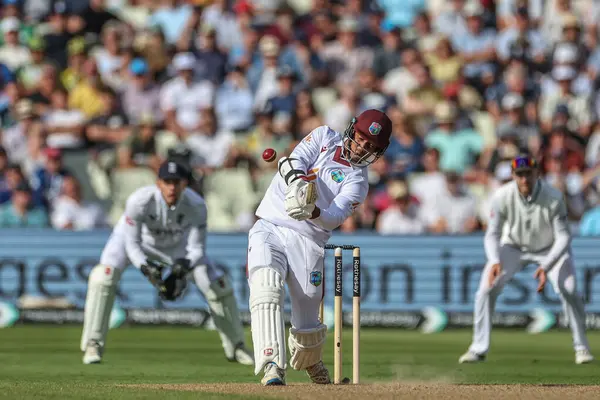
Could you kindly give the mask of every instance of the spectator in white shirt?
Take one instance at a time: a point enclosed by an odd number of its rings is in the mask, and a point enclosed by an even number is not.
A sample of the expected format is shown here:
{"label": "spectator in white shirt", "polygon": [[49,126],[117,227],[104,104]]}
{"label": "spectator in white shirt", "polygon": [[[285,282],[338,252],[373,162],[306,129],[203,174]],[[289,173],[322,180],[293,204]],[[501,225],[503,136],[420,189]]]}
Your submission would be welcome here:
{"label": "spectator in white shirt", "polygon": [[2,62],[14,72],[19,68],[31,62],[31,55],[29,49],[19,43],[19,37],[20,21],[15,17],[8,17],[1,21],[1,29],[4,36],[4,43],[0,48],[0,62]]}
{"label": "spectator in white shirt", "polygon": [[437,31],[448,37],[457,34],[463,34],[467,32],[466,20],[463,14],[463,9],[467,1],[465,0],[450,0],[445,10],[442,11],[434,20],[434,25]]}
{"label": "spectator in white shirt", "polygon": [[[280,45],[278,39],[271,35],[265,35],[260,39],[259,48],[262,55],[264,64],[261,69],[260,78],[258,78],[254,100],[254,110],[261,110],[265,108],[268,99],[276,95],[278,91],[277,70],[280,51]],[[249,76],[254,76],[256,69],[249,71]]]}
{"label": "spectator in white shirt", "polygon": [[419,201],[423,208],[433,208],[446,191],[445,176],[440,170],[439,164],[440,160],[440,154],[438,150],[434,148],[429,148],[423,153],[422,162],[424,168],[424,172],[417,174],[411,179],[410,186],[410,191]]}
{"label": "spectator in white shirt", "polygon": [[361,47],[357,46],[357,36],[359,28],[359,23],[355,19],[349,18],[344,18],[338,22],[338,34],[335,40],[325,46],[322,52],[323,59],[326,63],[330,76],[337,84],[349,84],[355,81],[359,71],[364,68],[370,68],[374,58],[373,50],[367,47]]}
{"label": "spectator in white shirt", "polygon": [[393,203],[379,215],[377,222],[377,232],[384,235],[395,234],[424,234],[426,225],[420,214],[419,206],[412,201],[407,184],[403,181],[393,181],[387,186],[387,191]]}
{"label": "spectator in white shirt", "polygon": [[6,129],[2,133],[2,146],[6,149],[9,159],[12,163],[22,164],[29,157],[27,145],[27,135],[40,124],[33,111],[33,103],[28,99],[21,99],[15,105],[14,112],[18,123]]}
{"label": "spectator in white shirt", "polygon": [[120,43],[121,39],[121,33],[118,26],[118,23],[113,22],[109,22],[103,27],[102,36],[102,47],[94,51],[94,55],[98,68],[100,74],[105,82],[112,74],[116,74],[118,70],[122,65],[123,61],[123,56],[121,53],[121,47]]}
{"label": "spectator in white shirt", "polygon": [[237,24],[236,16],[232,12],[228,11],[227,0],[215,0],[203,10],[201,17],[202,23],[216,28],[217,37],[216,37],[219,48],[228,49],[232,48],[234,43],[241,41],[240,34]]}
{"label": "spectator in white shirt", "polygon": [[578,74],[577,70],[570,66],[561,65],[555,66],[552,70],[552,76],[556,82],[559,89],[556,93],[544,95],[540,98],[539,113],[542,126],[548,131],[551,129],[553,117],[559,105],[566,105],[569,112],[568,128],[586,138],[590,133],[593,121],[593,113],[589,102],[587,96],[579,95],[572,91],[572,84]]}
{"label": "spectator in white shirt", "polygon": [[212,84],[206,80],[198,82],[193,82],[194,68],[196,60],[192,53],[186,53],[178,53],[173,60],[173,65],[178,74],[178,76],[166,83],[161,92],[161,108],[165,117],[165,121],[167,129],[176,134],[181,138],[185,137],[187,133],[198,130],[202,121],[200,110],[207,108],[212,108],[213,104],[214,89]]}
{"label": "spectator in white shirt", "polygon": [[202,111],[203,115],[203,121],[201,129],[196,133],[190,135],[187,139],[186,143],[192,152],[192,164],[193,168],[218,168],[222,166],[235,140],[234,134],[228,131],[218,131],[216,117],[213,109],[207,109]]}
{"label": "spectator in white shirt", "polygon": [[340,87],[340,98],[325,111],[324,119],[326,124],[337,132],[342,132],[346,129],[347,121],[350,121],[354,115],[358,114],[359,97],[357,88],[353,85],[344,85]]}
{"label": "spectator in white shirt", "polygon": [[81,194],[79,182],[72,176],[68,176],[64,178],[62,186],[62,193],[53,203],[51,219],[52,226],[56,229],[61,230],[74,230],[79,231],[84,230],[88,230],[105,227],[107,225],[105,213],[99,205],[83,201]]}
{"label": "spectator in white shirt", "polygon": [[448,173],[446,176],[446,185],[447,193],[436,203],[436,207],[432,209],[426,209],[430,230],[435,233],[449,233],[453,234],[464,233],[470,233],[474,231],[478,228],[477,212],[477,204],[475,198],[466,192],[464,188],[461,176],[454,173]]}
{"label": "spectator in white shirt", "polygon": [[85,142],[83,138],[83,130],[85,122],[85,117],[83,113],[76,109],[69,109],[68,104],[68,93],[63,89],[59,88],[54,90],[51,97],[51,108],[45,116],[43,120],[48,134],[47,139],[47,145],[54,148],[63,149],[69,148],[71,149],[83,147]]}

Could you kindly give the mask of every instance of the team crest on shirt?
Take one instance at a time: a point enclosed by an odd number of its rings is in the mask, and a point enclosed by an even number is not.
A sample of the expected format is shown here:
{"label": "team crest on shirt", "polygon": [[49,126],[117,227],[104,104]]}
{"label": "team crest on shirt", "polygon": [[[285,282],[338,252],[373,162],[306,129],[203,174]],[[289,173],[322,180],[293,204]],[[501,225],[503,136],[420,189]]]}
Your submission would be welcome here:
{"label": "team crest on shirt", "polygon": [[380,124],[376,122],[372,122],[369,128],[369,133],[375,136],[379,134],[382,128]]}
{"label": "team crest on shirt", "polygon": [[331,177],[336,183],[340,183],[344,180],[345,176],[344,172],[338,169],[333,171],[332,170]]}
{"label": "team crest on shirt", "polygon": [[310,275],[310,283],[316,287],[320,286],[322,282],[322,273],[318,271],[312,271]]}

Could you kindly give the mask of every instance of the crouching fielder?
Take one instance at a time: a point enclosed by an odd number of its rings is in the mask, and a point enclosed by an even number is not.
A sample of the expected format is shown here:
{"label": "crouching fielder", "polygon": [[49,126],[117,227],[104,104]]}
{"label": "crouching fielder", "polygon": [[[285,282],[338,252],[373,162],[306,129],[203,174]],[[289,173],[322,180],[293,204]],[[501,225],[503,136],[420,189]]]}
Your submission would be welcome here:
{"label": "crouching fielder", "polygon": [[259,219],[249,232],[248,265],[249,297],[255,360],[255,375],[264,369],[263,385],[285,385],[285,370],[288,364],[283,314],[284,294],[284,281],[288,285],[291,301],[291,328],[289,332],[289,365],[296,370],[306,370],[313,383],[330,384],[329,374],[322,362],[322,348],[325,342],[327,327],[319,321],[318,312],[323,293],[324,246],[331,235],[331,231],[339,226],[366,197],[368,190],[367,171],[366,166],[378,159],[388,146],[391,132],[391,122],[385,114],[376,110],[368,110],[352,120],[343,136],[326,126],[318,127],[300,142],[290,156],[279,160],[278,170],[256,212]]}
{"label": "crouching fielder", "polygon": [[[187,171],[176,162],[165,162],[160,168],[157,184],[139,189],[133,193],[127,201],[125,213],[118,222],[103,251],[99,265],[93,268],[89,276],[84,315],[84,322],[81,346],[84,364],[100,363],[105,346],[110,315],[118,283],[123,271],[130,263],[140,270],[159,291],[161,298],[168,301],[176,300],[185,291],[188,276],[192,276],[196,284],[206,299],[214,322],[220,334],[226,357],[230,360],[249,365],[253,364],[252,354],[245,348],[243,329],[232,287],[227,278],[223,273],[212,267],[205,255],[205,236],[207,212],[204,201],[200,195],[187,188]],[[163,280],[163,271],[170,268],[170,275]]]}
{"label": "crouching fielder", "polygon": [[520,156],[512,161],[513,181],[499,188],[493,199],[491,215],[485,238],[485,248],[487,260],[475,298],[473,342],[467,352],[458,359],[461,364],[484,361],[490,345],[491,323],[496,300],[505,284],[520,270],[530,263],[538,264],[534,277],[539,280],[538,292],[542,291],[547,278],[561,299],[572,333],[575,352],[575,363],[580,364],[593,362],[585,332],[585,318],[583,301],[577,290],[572,255],[570,245],[571,237],[566,219],[566,205],[560,192],[538,178],[537,164],[534,159],[528,156]]}

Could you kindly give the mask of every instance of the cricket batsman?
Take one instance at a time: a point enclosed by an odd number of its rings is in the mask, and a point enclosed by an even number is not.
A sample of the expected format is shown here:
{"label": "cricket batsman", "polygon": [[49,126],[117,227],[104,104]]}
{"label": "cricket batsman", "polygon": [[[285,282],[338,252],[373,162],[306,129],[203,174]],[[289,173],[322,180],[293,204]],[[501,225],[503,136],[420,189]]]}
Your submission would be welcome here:
{"label": "cricket batsman", "polygon": [[115,227],[101,255],[100,263],[90,271],[84,314],[84,323],[80,349],[84,352],[83,364],[100,363],[106,342],[110,314],[112,309],[119,280],[125,268],[131,263],[140,271],[159,292],[160,297],[166,301],[173,301],[182,295],[187,285],[187,278],[191,276],[208,303],[213,320],[221,338],[226,358],[247,365],[253,365],[252,353],[245,347],[243,329],[232,287],[226,276],[212,266],[206,255],[206,236],[207,208],[202,197],[187,187],[189,171],[181,165],[172,161],[166,161],[159,168],[157,184],[138,189],[128,198],[125,212]]}
{"label": "cricket batsman", "polygon": [[278,163],[278,170],[256,212],[258,220],[249,232],[248,263],[249,300],[255,361],[255,375],[264,370],[263,385],[285,385],[285,373],[288,363],[283,313],[284,297],[284,284],[287,283],[291,300],[291,328],[289,332],[289,365],[296,370],[306,370],[312,382],[319,384],[331,384],[329,373],[322,361],[322,349],[325,342],[327,327],[319,321],[318,312],[323,293],[324,247],[331,235],[331,231],[341,225],[365,199],[368,191],[367,166],[382,156],[389,144],[393,125],[387,115],[377,110],[367,110],[352,120],[343,135],[326,126],[317,127],[297,145],[289,157],[282,157]]}
{"label": "cricket batsman", "polygon": [[472,363],[484,361],[489,348],[493,314],[496,300],[505,284],[519,271],[532,262],[537,265],[534,276],[539,282],[537,291],[542,292],[548,279],[561,300],[572,333],[576,364],[590,363],[594,359],[589,349],[585,331],[585,317],[583,301],[577,290],[572,252],[570,247],[571,235],[568,227],[566,206],[562,193],[538,178],[537,162],[530,156],[522,154],[512,161],[512,174],[513,180],[500,187],[493,197],[490,218],[484,241],[487,260],[475,298],[473,342],[466,353],[460,357],[459,363]]}

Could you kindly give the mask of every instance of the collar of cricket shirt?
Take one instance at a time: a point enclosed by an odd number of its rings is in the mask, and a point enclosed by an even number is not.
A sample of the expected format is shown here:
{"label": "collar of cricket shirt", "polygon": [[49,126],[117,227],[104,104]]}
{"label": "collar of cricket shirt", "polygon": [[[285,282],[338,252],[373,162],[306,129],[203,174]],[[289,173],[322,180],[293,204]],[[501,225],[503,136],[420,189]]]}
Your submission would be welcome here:
{"label": "collar of cricket shirt", "polygon": [[177,201],[174,205],[170,206],[168,206],[160,190],[159,189],[157,194],[160,200],[159,200],[164,207],[167,211],[168,212],[173,212],[177,210],[180,206],[185,196],[185,188],[181,193]]}
{"label": "collar of cricket shirt", "polygon": [[538,195],[541,188],[540,179],[538,178],[535,183],[531,195],[526,197],[521,194],[520,191],[518,192],[520,197],[525,203],[530,204],[536,199]]}

